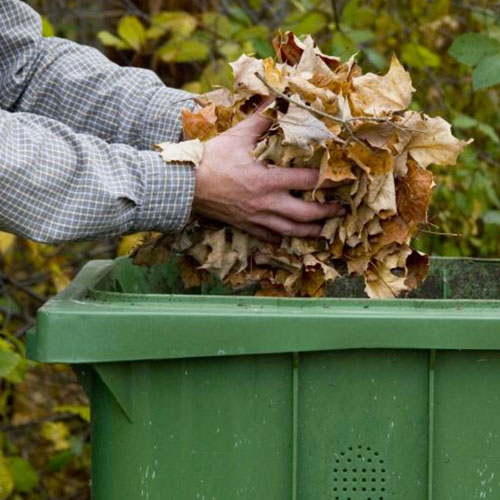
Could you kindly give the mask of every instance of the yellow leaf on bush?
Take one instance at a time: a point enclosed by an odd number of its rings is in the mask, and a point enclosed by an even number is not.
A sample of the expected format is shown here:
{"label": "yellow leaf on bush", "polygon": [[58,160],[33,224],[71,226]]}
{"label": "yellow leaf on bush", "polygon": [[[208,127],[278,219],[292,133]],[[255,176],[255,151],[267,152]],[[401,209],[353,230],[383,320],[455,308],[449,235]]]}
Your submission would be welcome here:
{"label": "yellow leaf on bush", "polygon": [[0,455],[0,500],[7,500],[10,496],[12,492],[14,487],[14,483],[13,478],[6,459],[3,455]]}
{"label": "yellow leaf on bush", "polygon": [[210,50],[207,44],[195,38],[188,38],[186,39],[171,39],[159,48],[156,53],[161,60],[167,63],[182,63],[200,61],[206,60],[210,54]]}
{"label": "yellow leaf on bush", "polygon": [[125,16],[120,21],[118,25],[118,33],[120,36],[130,47],[136,51],[140,51],[146,42],[146,29],[139,19],[135,16]]}
{"label": "yellow leaf on bush", "polygon": [[74,405],[61,405],[54,408],[54,411],[60,413],[69,413],[77,415],[85,421],[90,423],[90,407],[86,405],[82,405],[78,406]]}
{"label": "yellow leaf on bush", "polygon": [[4,232],[0,232],[0,254],[4,254],[11,248],[15,241],[16,237],[15,235],[8,233]]}
{"label": "yellow leaf on bush", "polygon": [[120,50],[125,50],[130,49],[129,45],[119,37],[110,33],[106,31],[100,31],[97,36],[99,40],[104,46],[113,47]]}
{"label": "yellow leaf on bush", "polygon": [[41,436],[51,442],[55,451],[63,451],[69,449],[69,443],[68,439],[70,435],[70,432],[66,424],[62,422],[45,422],[42,427],[41,432]]}
{"label": "yellow leaf on bush", "polygon": [[164,11],[153,15],[151,23],[152,25],[147,31],[147,37],[154,39],[159,38],[166,32],[171,32],[173,36],[182,37],[189,37],[196,29],[197,25],[197,21],[195,17],[186,12],[180,11]]}

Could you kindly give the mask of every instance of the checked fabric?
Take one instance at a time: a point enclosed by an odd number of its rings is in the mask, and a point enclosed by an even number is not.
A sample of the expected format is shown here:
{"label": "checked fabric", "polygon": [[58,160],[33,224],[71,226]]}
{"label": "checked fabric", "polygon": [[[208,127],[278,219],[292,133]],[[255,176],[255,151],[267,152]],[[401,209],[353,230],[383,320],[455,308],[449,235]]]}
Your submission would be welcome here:
{"label": "checked fabric", "polygon": [[153,72],[144,69],[118,67],[97,50],[62,39],[42,37],[41,17],[21,0],[0,0],[0,230],[11,232],[40,242],[58,242],[70,240],[99,239],[144,230],[171,232],[180,230],[189,218],[194,192],[194,171],[189,165],[175,163],[164,163],[158,154],[151,151],[153,144],[166,141],[177,142],[181,136],[181,108],[194,106],[191,96],[183,91],[167,88]]}

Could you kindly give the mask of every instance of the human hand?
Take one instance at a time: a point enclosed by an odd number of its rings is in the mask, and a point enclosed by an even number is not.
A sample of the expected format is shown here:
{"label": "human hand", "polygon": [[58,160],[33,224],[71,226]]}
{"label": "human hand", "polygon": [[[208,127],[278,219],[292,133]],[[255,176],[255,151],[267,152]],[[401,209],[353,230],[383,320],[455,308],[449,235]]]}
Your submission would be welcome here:
{"label": "human hand", "polygon": [[261,135],[269,128],[271,121],[257,110],[255,113],[234,127],[205,143],[205,150],[202,162],[196,171],[196,185],[193,209],[198,214],[222,221],[248,232],[260,239],[271,241],[279,241],[279,235],[303,237],[319,237],[323,226],[318,221],[338,215],[341,209],[336,203],[322,205],[315,202],[307,202],[290,195],[291,190],[312,190],[316,187],[319,177],[319,170],[306,168],[285,168],[264,164],[255,160],[251,154]]}

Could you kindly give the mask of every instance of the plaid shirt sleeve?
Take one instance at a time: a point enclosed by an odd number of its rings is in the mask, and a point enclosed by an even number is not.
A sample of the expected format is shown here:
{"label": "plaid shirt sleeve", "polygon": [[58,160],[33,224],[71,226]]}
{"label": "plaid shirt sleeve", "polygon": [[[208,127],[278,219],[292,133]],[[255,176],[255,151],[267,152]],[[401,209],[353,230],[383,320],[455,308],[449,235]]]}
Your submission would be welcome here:
{"label": "plaid shirt sleeve", "polygon": [[102,238],[144,230],[175,231],[181,229],[189,216],[193,194],[192,167],[173,163],[167,167],[157,153],[139,150],[123,144],[110,144],[95,136],[77,133],[60,122],[34,114],[0,111],[0,228],[38,241],[47,242]]}
{"label": "plaid shirt sleeve", "polygon": [[176,231],[184,225],[190,213],[194,190],[194,173],[191,167],[174,163],[165,165],[157,154],[148,151],[155,142],[179,140],[181,132],[180,109],[193,106],[189,94],[165,87],[153,72],[136,68],[121,68],[108,60],[98,51],[63,40],[42,38],[40,18],[36,12],[19,0],[0,0],[0,110],[0,159],[0,195],[5,202],[0,209],[0,227],[40,241],[57,241],[106,237],[138,230]]}

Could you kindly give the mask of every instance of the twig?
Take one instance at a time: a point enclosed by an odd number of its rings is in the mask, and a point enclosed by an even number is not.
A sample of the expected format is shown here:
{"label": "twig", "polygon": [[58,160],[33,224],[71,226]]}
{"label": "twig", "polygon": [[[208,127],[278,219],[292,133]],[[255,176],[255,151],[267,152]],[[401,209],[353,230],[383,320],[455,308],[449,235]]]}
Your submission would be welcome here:
{"label": "twig", "polygon": [[418,231],[424,233],[430,234],[443,236],[456,237],[460,238],[464,235],[457,233],[449,233],[443,232],[431,231],[419,228]]}
{"label": "twig", "polygon": [[150,23],[151,19],[150,16],[149,16],[140,9],[130,0],[122,0],[127,11],[131,13],[132,13],[146,22]]}
{"label": "twig", "polygon": [[47,497],[43,500],[77,500],[83,497],[83,496],[87,497],[86,495],[88,494],[89,488],[88,486],[85,486],[81,488],[76,492],[62,497],[58,497],[54,499],[53,497],[49,498]]}
{"label": "twig", "polygon": [[478,151],[478,157],[490,165],[494,167],[498,167],[499,166],[499,162],[493,157],[483,151]]}
{"label": "twig", "polygon": [[354,133],[349,125],[346,121],[334,116],[319,110],[315,109],[310,106],[301,103],[294,100],[286,95],[273,87],[259,74],[255,72],[255,76],[272,92],[277,96],[298,107],[306,110],[311,113],[324,118],[331,120],[344,126],[348,133],[351,139],[360,144],[363,148],[368,149],[366,145],[358,138],[354,134]]}
{"label": "twig", "polygon": [[303,104],[294,100],[282,92],[278,90],[269,84],[266,79],[256,72],[255,75],[272,93],[288,102],[293,104],[297,106],[321,117],[329,119],[333,121],[342,125],[346,125],[345,120],[339,118],[317,109],[313,108],[307,104]]}
{"label": "twig", "polygon": [[334,18],[335,27],[338,32],[342,33],[342,30],[340,24],[340,15],[338,7],[337,0],[331,0],[331,2]]}
{"label": "twig", "polygon": [[14,424],[0,425],[0,432],[12,433],[17,432],[23,431],[29,428],[37,426],[47,422],[51,422],[70,421],[79,418],[79,416],[75,414],[65,413],[61,413],[59,414],[51,415],[34,420],[30,421],[20,424],[12,425]]}
{"label": "twig", "polygon": [[19,314],[12,311],[8,308],[0,306],[0,314],[1,314],[7,318],[5,319],[10,319],[11,317],[18,318],[23,318],[23,316]]}
{"label": "twig", "polygon": [[23,292],[32,298],[40,302],[41,303],[45,303],[48,299],[32,290],[28,287],[20,284],[15,280],[11,277],[0,272],[0,277],[14,288],[18,290]]}
{"label": "twig", "polygon": [[36,324],[36,320],[33,318],[34,319],[27,320],[27,323],[17,330],[14,334],[14,336],[18,339],[19,339],[32,327]]}
{"label": "twig", "polygon": [[[300,108],[304,109],[311,113],[323,118],[333,121],[345,127],[351,139],[367,148],[365,144],[360,139],[355,136],[354,132],[349,124],[356,121],[386,123],[401,131],[411,131],[411,129],[399,125],[386,118],[362,116],[345,119],[342,119],[320,110],[318,110],[306,104],[298,102],[272,86],[263,76],[256,72],[255,75],[273,94]],[[416,132],[424,133],[424,131],[414,130]]]}

